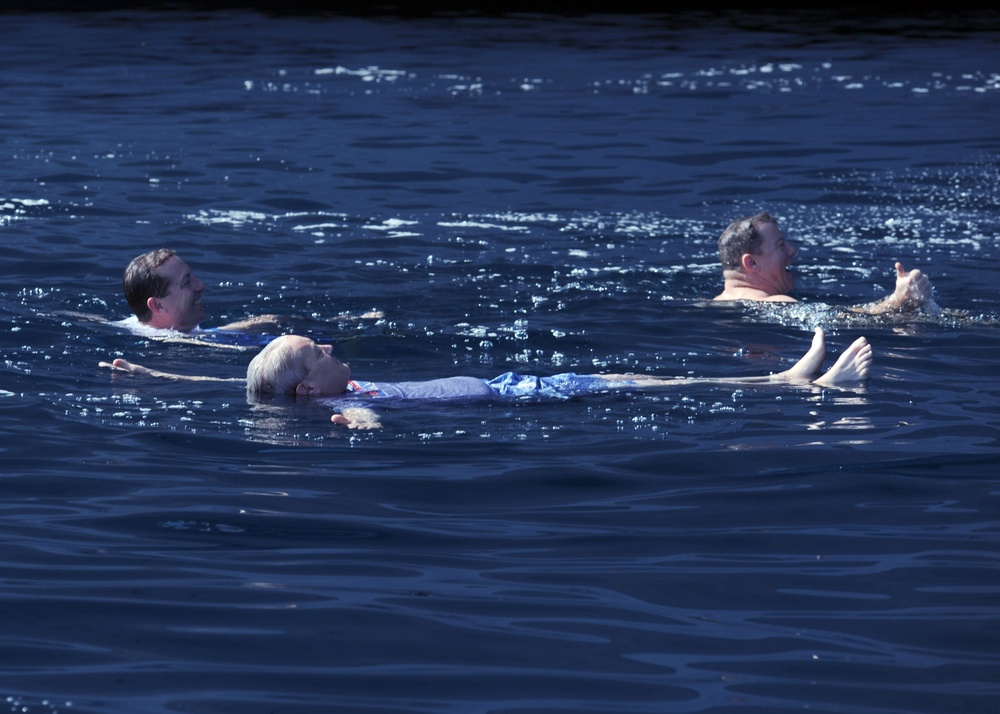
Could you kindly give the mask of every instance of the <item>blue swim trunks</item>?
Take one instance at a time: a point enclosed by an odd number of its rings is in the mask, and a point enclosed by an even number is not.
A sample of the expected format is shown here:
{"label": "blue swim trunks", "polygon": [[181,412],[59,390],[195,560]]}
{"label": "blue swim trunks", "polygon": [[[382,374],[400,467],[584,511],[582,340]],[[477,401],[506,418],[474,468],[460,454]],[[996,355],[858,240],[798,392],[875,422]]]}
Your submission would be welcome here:
{"label": "blue swim trunks", "polygon": [[548,377],[539,377],[531,375],[522,375],[512,372],[508,372],[486,382],[498,396],[509,398],[537,397],[567,399],[588,394],[592,394],[609,390],[610,386],[605,380],[596,377],[571,373],[558,374]]}

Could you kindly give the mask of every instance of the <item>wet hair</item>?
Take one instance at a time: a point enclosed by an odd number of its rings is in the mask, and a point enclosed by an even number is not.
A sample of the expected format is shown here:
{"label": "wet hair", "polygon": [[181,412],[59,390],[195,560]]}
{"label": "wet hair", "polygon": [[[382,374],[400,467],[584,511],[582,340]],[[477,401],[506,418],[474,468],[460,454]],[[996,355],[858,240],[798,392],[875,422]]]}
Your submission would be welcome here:
{"label": "wet hair", "polygon": [[271,341],[249,364],[247,370],[247,391],[249,395],[266,394],[293,395],[297,385],[307,377],[309,371],[300,356],[300,350],[291,344],[288,336],[282,336]]}
{"label": "wet hair", "polygon": [[743,254],[759,255],[761,247],[762,237],[759,229],[762,225],[769,224],[777,225],[777,221],[767,212],[760,212],[755,215],[735,220],[724,230],[719,239],[719,253],[723,269],[737,269],[741,267]]}
{"label": "wet hair", "polygon": [[169,259],[176,255],[175,251],[167,249],[159,249],[141,255],[132,260],[125,270],[123,277],[123,285],[125,297],[132,311],[141,323],[147,323],[152,317],[152,312],[146,303],[150,297],[162,298],[167,295],[170,285],[168,281],[157,273],[158,268]]}

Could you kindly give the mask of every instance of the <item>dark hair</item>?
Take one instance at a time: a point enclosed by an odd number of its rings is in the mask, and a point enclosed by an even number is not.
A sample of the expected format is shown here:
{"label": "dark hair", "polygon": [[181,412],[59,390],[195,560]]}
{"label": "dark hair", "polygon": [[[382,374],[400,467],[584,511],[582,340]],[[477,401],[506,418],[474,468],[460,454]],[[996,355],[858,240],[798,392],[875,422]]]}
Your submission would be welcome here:
{"label": "dark hair", "polygon": [[719,252],[722,265],[724,269],[738,269],[742,263],[742,256],[748,253],[754,255],[759,255],[762,238],[759,230],[762,225],[769,224],[777,225],[777,221],[767,212],[761,212],[752,216],[739,219],[732,222],[719,237]]}
{"label": "dark hair", "polygon": [[125,297],[132,311],[141,322],[146,323],[152,318],[152,313],[147,304],[149,298],[154,297],[160,298],[166,296],[170,286],[168,281],[156,272],[159,267],[170,258],[176,255],[175,251],[167,249],[159,249],[139,256],[132,260],[125,270],[123,277],[123,285]]}

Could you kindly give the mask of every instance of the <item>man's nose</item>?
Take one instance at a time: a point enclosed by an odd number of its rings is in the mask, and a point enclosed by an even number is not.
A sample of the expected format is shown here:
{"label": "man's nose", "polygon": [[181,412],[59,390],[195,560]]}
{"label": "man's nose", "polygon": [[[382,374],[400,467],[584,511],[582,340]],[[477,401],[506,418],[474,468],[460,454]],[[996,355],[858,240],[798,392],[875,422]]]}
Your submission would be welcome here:
{"label": "man's nose", "polygon": [[788,244],[790,249],[789,254],[790,256],[794,256],[797,252],[798,251],[797,247],[794,246],[790,244]]}
{"label": "man's nose", "polygon": [[200,292],[204,290],[205,286],[201,280],[194,276],[194,288],[196,292]]}

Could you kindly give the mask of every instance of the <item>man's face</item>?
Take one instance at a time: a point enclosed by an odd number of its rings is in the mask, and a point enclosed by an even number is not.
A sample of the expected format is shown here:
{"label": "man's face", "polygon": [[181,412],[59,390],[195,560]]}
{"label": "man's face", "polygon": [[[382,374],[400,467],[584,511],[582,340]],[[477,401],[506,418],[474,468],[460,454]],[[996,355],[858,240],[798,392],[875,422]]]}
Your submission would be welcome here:
{"label": "man's face", "polygon": [[308,369],[308,373],[301,383],[307,389],[298,393],[316,397],[341,394],[345,392],[350,378],[350,366],[334,357],[331,345],[321,345],[302,337],[302,342],[298,348],[300,358]]}
{"label": "man's face", "polygon": [[790,268],[793,257],[797,253],[797,249],[787,242],[779,227],[773,223],[765,223],[759,226],[758,230],[762,237],[760,252],[752,257],[759,277],[773,294],[786,294],[794,290],[794,277]]}
{"label": "man's face", "polygon": [[205,310],[201,295],[205,286],[192,272],[188,265],[181,259],[175,255],[166,260],[157,270],[157,274],[167,280],[169,286],[166,296],[156,299],[159,309],[154,311],[154,317],[149,323],[156,327],[169,328],[186,332],[196,327],[205,316]]}

